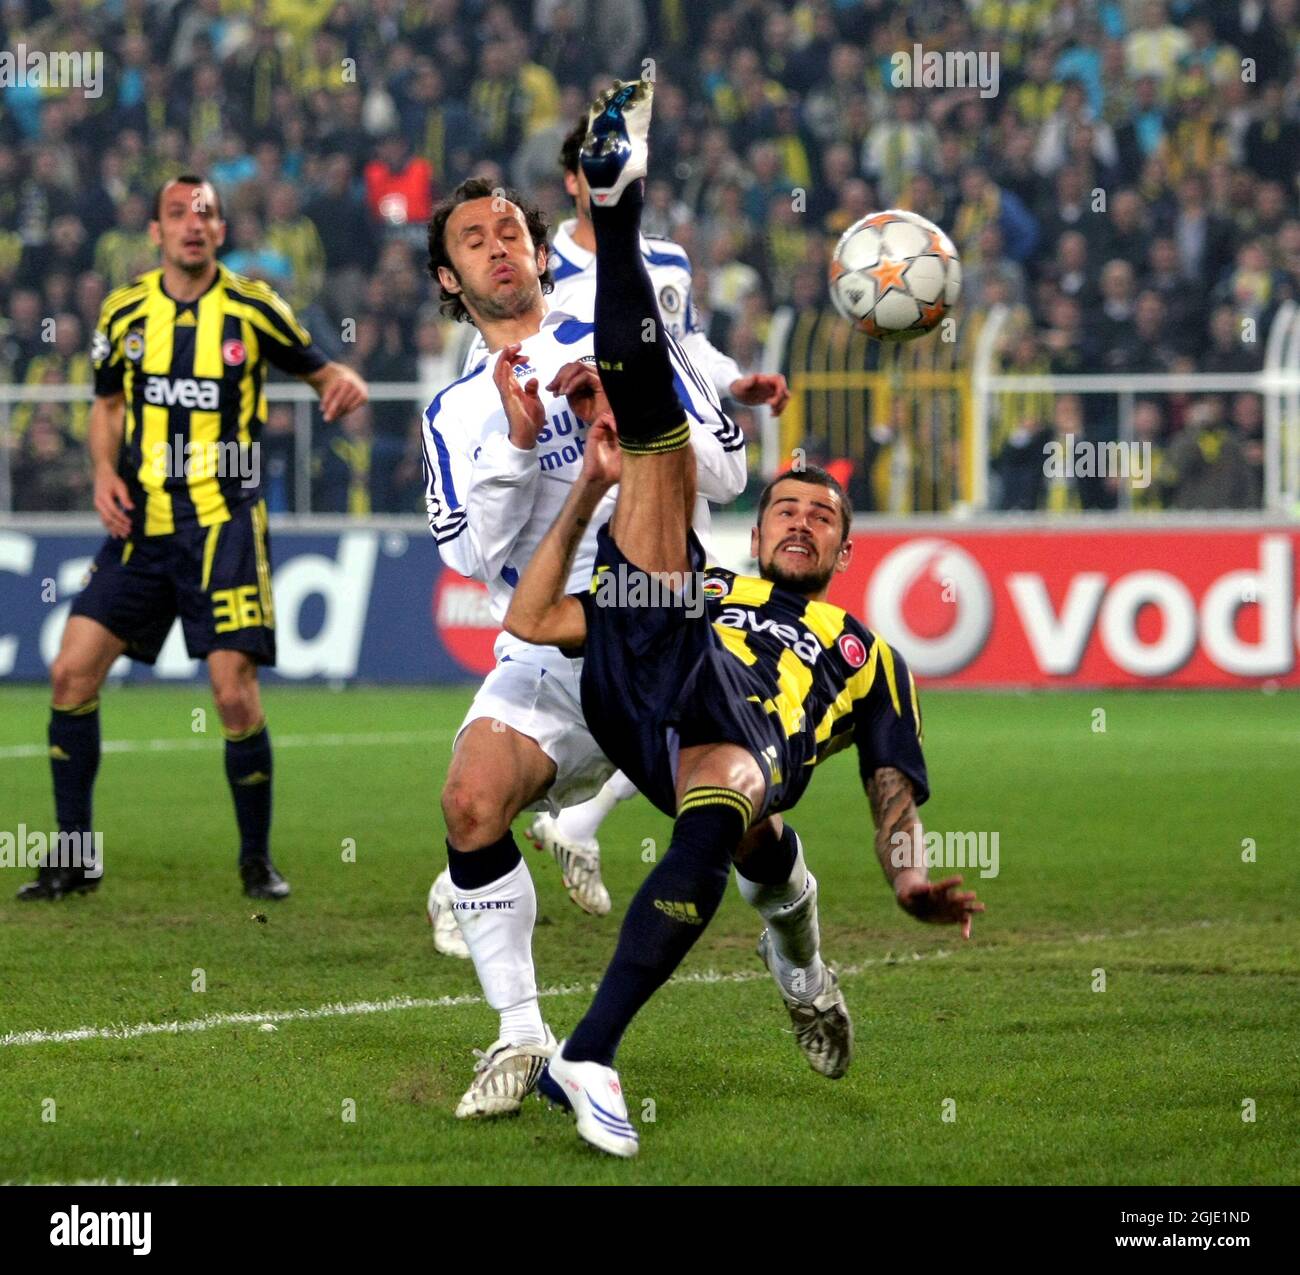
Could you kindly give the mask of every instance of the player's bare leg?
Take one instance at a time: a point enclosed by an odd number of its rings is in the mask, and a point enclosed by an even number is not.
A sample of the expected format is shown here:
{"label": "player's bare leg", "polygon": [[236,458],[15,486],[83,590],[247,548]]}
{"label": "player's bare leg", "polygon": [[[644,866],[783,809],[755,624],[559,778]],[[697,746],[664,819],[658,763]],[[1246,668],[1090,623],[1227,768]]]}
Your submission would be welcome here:
{"label": "player's bare leg", "polygon": [[[93,789],[101,752],[98,700],[100,688],[113,662],[125,652],[126,644],[104,626],[85,616],[69,616],[51,672],[51,714],[48,729],[48,744],[59,833],[81,836],[81,845],[93,844],[92,815]],[[66,864],[48,855],[35,880],[21,887],[17,897],[23,901],[55,900],[71,893],[85,893],[98,888],[104,865]]]}
{"label": "player's bare leg", "polygon": [[246,896],[261,899],[284,899],[291,889],[270,861],[269,840],[272,809],[272,745],[262,705],[255,661],[242,650],[218,649],[208,654],[207,661],[214,702],[225,741],[224,760],[240,837],[239,868]]}
{"label": "player's bare leg", "polygon": [[500,1016],[499,1038],[485,1051],[478,1051],[474,1079],[457,1106],[458,1118],[479,1118],[517,1113],[524,1098],[531,1092],[556,1041],[540,1015],[531,943],[536,917],[536,897],[532,880],[509,829],[518,813],[541,797],[555,780],[556,766],[534,740],[496,720],[482,718],[472,721],[458,737],[442,798],[454,908],[487,1002]]}

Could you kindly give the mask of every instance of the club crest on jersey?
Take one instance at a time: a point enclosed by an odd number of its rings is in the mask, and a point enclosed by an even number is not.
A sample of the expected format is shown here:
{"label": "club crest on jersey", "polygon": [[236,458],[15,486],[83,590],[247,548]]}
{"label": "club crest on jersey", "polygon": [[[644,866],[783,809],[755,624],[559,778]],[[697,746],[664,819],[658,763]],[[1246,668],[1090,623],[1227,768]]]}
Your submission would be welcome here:
{"label": "club crest on jersey", "polygon": [[225,365],[232,367],[242,365],[246,358],[246,351],[243,342],[238,339],[230,339],[223,342],[222,349],[222,358]]}
{"label": "club crest on jersey", "polygon": [[867,657],[867,650],[864,643],[854,634],[846,633],[839,638],[837,644],[841,654],[847,663],[855,669],[860,668],[865,664]]}
{"label": "club crest on jersey", "polygon": [[728,587],[725,581],[715,577],[705,579],[702,585],[702,591],[705,598],[711,600],[717,600],[725,596],[728,591]]}
{"label": "club crest on jersey", "polygon": [[680,292],[676,287],[670,284],[663,287],[659,293],[659,301],[661,309],[665,315],[675,315],[682,309],[682,300]]}
{"label": "club crest on jersey", "polygon": [[143,356],[145,349],[145,339],[142,332],[133,329],[126,334],[123,343],[123,351],[126,358],[137,363]]}

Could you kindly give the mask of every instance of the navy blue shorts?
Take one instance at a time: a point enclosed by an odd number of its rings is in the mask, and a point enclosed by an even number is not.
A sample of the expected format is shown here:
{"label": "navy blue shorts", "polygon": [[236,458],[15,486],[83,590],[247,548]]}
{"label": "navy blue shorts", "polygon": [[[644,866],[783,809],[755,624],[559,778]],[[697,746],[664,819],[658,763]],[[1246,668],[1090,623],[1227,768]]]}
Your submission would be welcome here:
{"label": "navy blue shorts", "polygon": [[[601,749],[663,813],[676,814],[676,771],[680,748],[725,741],[746,748],[758,762],[768,782],[765,804],[754,818],[793,803],[785,737],[774,717],[761,706],[770,691],[737,659],[724,650],[705,608],[682,605],[605,605],[596,584],[603,570],[637,572],[621,553],[605,525],[599,531],[592,590],[581,596],[587,623],[581,690],[584,718]],[[704,571],[705,552],[692,532],[688,549],[696,573]],[[796,767],[794,777],[805,788],[809,767]],[[701,603],[704,593],[697,586],[692,596]]]}
{"label": "navy blue shorts", "polygon": [[71,613],[95,620],[126,643],[128,657],[153,665],[175,619],[179,616],[189,656],[204,659],[212,650],[228,649],[246,652],[259,665],[274,666],[276,655],[269,546],[265,504],[258,499],[235,510],[230,520],[208,527],[186,526],[171,534],[106,540],[96,557],[83,588],[72,604]]}

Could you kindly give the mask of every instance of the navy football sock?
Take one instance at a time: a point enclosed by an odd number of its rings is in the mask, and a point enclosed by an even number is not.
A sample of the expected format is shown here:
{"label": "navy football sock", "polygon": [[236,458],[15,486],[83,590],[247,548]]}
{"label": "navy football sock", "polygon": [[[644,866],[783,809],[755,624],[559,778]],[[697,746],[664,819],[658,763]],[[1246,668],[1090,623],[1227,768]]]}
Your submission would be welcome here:
{"label": "navy football sock", "polygon": [[462,890],[479,890],[498,880],[513,870],[522,858],[509,828],[499,840],[476,851],[460,851],[447,841],[449,871],[453,884]]}
{"label": "navy football sock", "polygon": [[717,910],[725,893],[732,855],[750,820],[750,802],[735,791],[717,788],[695,788],[684,797],[667,853],[645,880],[629,906],[614,955],[589,1010],[565,1044],[564,1058],[571,1061],[594,1061],[610,1067],[625,1030],[639,1010],[677,968]]}
{"label": "navy football sock", "polygon": [[101,748],[99,701],[97,697],[79,705],[52,706],[48,730],[48,742],[58,827],[61,832],[89,832],[91,828],[93,788],[100,760]]}
{"label": "navy football sock", "polygon": [[621,449],[631,454],[659,453],[688,445],[689,427],[674,386],[674,374],[668,350],[669,337],[661,322],[655,291],[643,261],[640,244],[640,216],[643,199],[640,183],[635,183],[622,193],[618,204],[602,208],[592,204],[592,218],[596,241],[596,278],[594,347],[599,373],[617,425]]}
{"label": "navy football sock", "polygon": [[798,854],[799,844],[796,834],[788,822],[784,822],[781,836],[767,839],[752,850],[742,863],[737,863],[737,871],[740,876],[753,883],[763,885],[781,885],[789,880]]}
{"label": "navy football sock", "polygon": [[240,838],[240,862],[268,857],[272,791],[272,750],[267,726],[264,720],[248,731],[235,734],[226,733],[225,768],[233,799]]}

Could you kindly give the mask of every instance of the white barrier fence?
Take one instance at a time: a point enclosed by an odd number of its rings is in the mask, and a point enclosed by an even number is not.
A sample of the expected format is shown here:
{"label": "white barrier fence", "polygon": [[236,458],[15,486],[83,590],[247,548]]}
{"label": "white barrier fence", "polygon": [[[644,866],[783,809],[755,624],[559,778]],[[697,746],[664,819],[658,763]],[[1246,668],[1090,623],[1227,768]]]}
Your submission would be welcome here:
{"label": "white barrier fence", "polygon": [[[1261,371],[1243,374],[1128,374],[1028,375],[1003,373],[997,369],[999,345],[1010,312],[997,306],[989,314],[974,351],[971,371],[973,398],[973,511],[984,512],[990,505],[990,444],[1000,403],[1006,395],[1112,395],[1118,402],[1118,441],[1126,446],[1134,441],[1133,416],[1138,397],[1177,394],[1257,394],[1263,403],[1264,476],[1262,510],[1274,516],[1300,517],[1300,306],[1290,300],[1281,305],[1269,329]],[[15,409],[22,404],[85,404],[91,389],[83,385],[0,385],[0,515],[13,512],[13,459],[19,441],[11,425]],[[293,511],[298,515],[312,513],[312,458],[316,396],[309,386],[295,382],[275,382],[265,386],[269,404],[292,404],[294,415]],[[429,386],[416,382],[370,384],[371,403],[408,402],[413,426],[431,397]],[[776,422],[764,423],[763,440],[764,460],[775,463],[773,452],[779,451]],[[1132,510],[1132,486],[1126,483],[1117,487],[1119,514]]]}

